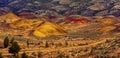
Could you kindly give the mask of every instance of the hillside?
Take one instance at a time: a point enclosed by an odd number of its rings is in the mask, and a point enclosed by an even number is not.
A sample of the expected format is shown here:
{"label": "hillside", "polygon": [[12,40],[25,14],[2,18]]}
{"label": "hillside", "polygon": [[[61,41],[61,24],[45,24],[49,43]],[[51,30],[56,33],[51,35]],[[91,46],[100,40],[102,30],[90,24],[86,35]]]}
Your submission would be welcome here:
{"label": "hillside", "polygon": [[[119,51],[120,43],[119,45],[120,25],[119,21],[120,23],[119,17],[111,16],[100,16],[88,17],[77,15],[73,15],[68,17],[64,16],[61,16],[62,19],[59,19],[56,23],[48,21],[47,19],[43,17],[39,18],[34,18],[32,19],[20,17],[12,13],[8,13],[8,14],[0,16],[0,37],[1,41],[0,45],[1,49],[0,51],[4,57],[10,57],[14,54],[9,53],[8,50],[9,50],[8,48],[4,48],[3,44],[3,40],[7,37],[8,37],[10,41],[13,38],[17,41],[21,49],[18,54],[21,58],[21,54],[25,52],[30,58],[35,57],[39,57],[37,56],[40,52],[40,57],[47,58],[51,57],[52,58],[62,57],[74,58],[80,58],[80,57],[84,58],[88,58],[88,57],[92,58],[111,57],[120,57],[119,54],[120,53]],[[116,51],[118,52],[115,52]]]}
{"label": "hillside", "polygon": [[[39,19],[29,19],[21,18],[12,13],[8,13],[8,14],[1,16],[0,15],[1,25],[2,25],[8,24],[5,26],[4,27],[9,28],[8,27],[8,25],[11,29],[15,30],[14,29],[16,30],[16,34],[18,32],[18,34],[15,35],[20,35],[19,32],[18,31],[23,31],[23,36],[25,33],[29,35],[27,36],[31,36],[29,34],[39,37],[44,37],[52,35],[61,35],[66,33],[63,28],[62,28],[58,25],[50,22],[48,21],[43,21]],[[12,34],[5,34],[8,35],[14,35]],[[8,32],[8,33],[10,32],[6,31],[4,32]],[[2,28],[4,28],[1,26],[0,26]],[[2,31],[4,30],[0,30]]]}
{"label": "hillside", "polygon": [[0,0],[0,58],[3,56],[5,58],[120,58],[120,0]]}
{"label": "hillside", "polygon": [[0,3],[0,9],[2,10],[6,10],[6,12],[12,11],[13,12],[17,14],[24,12],[27,12],[36,14],[37,16],[43,14],[47,13],[51,13],[52,11],[52,14],[57,15],[55,14],[59,15],[57,14],[68,15],[66,16],[73,14],[71,15],[76,14],[86,16],[90,16],[103,15],[101,16],[110,15],[118,16],[120,15],[119,12],[120,14],[119,8],[120,10],[120,0],[29,0],[31,1],[27,0],[3,0],[5,1],[1,0]]}

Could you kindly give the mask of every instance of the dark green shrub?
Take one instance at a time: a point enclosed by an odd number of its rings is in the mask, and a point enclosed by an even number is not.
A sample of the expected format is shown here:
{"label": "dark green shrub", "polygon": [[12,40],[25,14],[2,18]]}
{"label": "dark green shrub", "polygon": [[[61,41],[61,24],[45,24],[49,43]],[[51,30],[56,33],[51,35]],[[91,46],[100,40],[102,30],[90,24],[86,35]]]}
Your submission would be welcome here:
{"label": "dark green shrub", "polygon": [[9,45],[9,40],[7,36],[4,40],[4,48],[7,48]]}
{"label": "dark green shrub", "polygon": [[20,50],[21,49],[17,42],[13,42],[11,47],[9,49],[9,53],[13,53],[14,55],[15,56]]}
{"label": "dark green shrub", "polygon": [[41,58],[42,57],[41,52],[38,52],[38,58]]}
{"label": "dark green shrub", "polygon": [[45,42],[45,47],[48,48],[49,46],[48,42]]}
{"label": "dark green shrub", "polygon": [[30,42],[29,44],[29,40],[28,39],[26,43],[28,48],[29,48]]}
{"label": "dark green shrub", "polygon": [[28,58],[28,55],[24,52],[21,56],[21,58]]}
{"label": "dark green shrub", "polygon": [[66,57],[62,54],[60,54],[56,57],[59,58],[63,58]]}
{"label": "dark green shrub", "polygon": [[118,58],[116,56],[112,56],[111,58]]}
{"label": "dark green shrub", "polygon": [[2,53],[0,53],[0,58],[4,58],[2,55]]}

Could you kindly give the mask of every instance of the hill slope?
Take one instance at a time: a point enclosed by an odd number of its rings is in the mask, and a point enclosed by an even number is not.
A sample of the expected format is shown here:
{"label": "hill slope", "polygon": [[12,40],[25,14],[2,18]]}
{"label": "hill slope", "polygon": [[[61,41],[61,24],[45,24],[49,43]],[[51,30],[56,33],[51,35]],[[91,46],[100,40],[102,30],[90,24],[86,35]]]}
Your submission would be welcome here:
{"label": "hill slope", "polygon": [[[62,29],[59,25],[46,21],[42,21],[39,19],[30,19],[20,18],[12,13],[8,13],[8,14],[1,16],[0,17],[1,23],[0,24],[5,24],[3,25],[7,24],[9,24],[5,26],[7,27],[5,28],[8,28],[8,26],[12,29],[13,29],[14,32],[14,28],[16,30],[20,30],[25,33],[27,33],[24,31],[28,31],[27,35],[28,33],[29,35],[29,33],[35,36],[42,37],[44,37],[52,35],[61,35],[66,33],[63,28]],[[34,31],[32,33],[29,31]],[[18,34],[19,36],[19,32],[17,32]],[[3,28],[1,25],[0,27]],[[24,33],[23,35],[25,35]]]}
{"label": "hill slope", "polygon": [[50,11],[55,12],[61,14],[69,15],[72,14],[77,14],[85,16],[89,16],[102,15],[112,15],[119,16],[120,14],[120,0],[0,0],[0,9],[3,9],[14,12],[14,13],[19,14],[19,13],[24,11],[28,12],[32,12],[36,14],[39,14],[47,12],[52,12]]}

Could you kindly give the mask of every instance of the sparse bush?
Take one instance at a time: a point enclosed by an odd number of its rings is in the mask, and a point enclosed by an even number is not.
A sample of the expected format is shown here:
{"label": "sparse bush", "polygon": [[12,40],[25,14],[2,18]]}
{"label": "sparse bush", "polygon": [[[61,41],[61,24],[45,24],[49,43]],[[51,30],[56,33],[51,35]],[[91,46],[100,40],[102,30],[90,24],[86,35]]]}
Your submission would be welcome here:
{"label": "sparse bush", "polygon": [[27,40],[26,44],[27,42],[27,46],[29,49],[30,42],[29,44],[29,40]]}
{"label": "sparse bush", "polygon": [[49,46],[48,42],[45,42],[45,47],[48,48]]}
{"label": "sparse bush", "polygon": [[59,58],[63,58],[66,57],[62,54],[60,54],[56,57]]}
{"label": "sparse bush", "polygon": [[91,49],[90,51],[90,55],[93,55],[94,49]]}
{"label": "sparse bush", "polygon": [[38,55],[34,52],[32,52],[32,54],[28,57],[31,58],[36,58],[37,56]]}
{"label": "sparse bush", "polygon": [[68,46],[68,42],[66,40],[65,42],[65,46]]}
{"label": "sparse bush", "polygon": [[110,58],[110,56],[108,55],[99,55],[100,58]]}
{"label": "sparse bush", "polygon": [[89,51],[88,50],[87,47],[84,51],[85,52]]}
{"label": "sparse bush", "polygon": [[9,45],[9,40],[7,36],[4,40],[4,48],[7,48]]}
{"label": "sparse bush", "polygon": [[118,58],[116,56],[112,56],[111,58]]}
{"label": "sparse bush", "polygon": [[0,58],[4,58],[2,55],[2,53],[0,53]]}
{"label": "sparse bush", "polygon": [[32,56],[36,57],[37,56],[35,52],[34,53],[33,51]]}
{"label": "sparse bush", "polygon": [[38,58],[41,58],[42,54],[41,56],[41,52],[38,52]]}
{"label": "sparse bush", "polygon": [[16,56],[15,54],[15,58],[19,58],[21,57],[17,54]]}
{"label": "sparse bush", "polygon": [[21,58],[29,58],[27,54],[24,52],[21,56]]}
{"label": "sparse bush", "polygon": [[95,58],[99,58],[99,55],[96,55]]}
{"label": "sparse bush", "polygon": [[106,43],[112,42],[110,40],[106,39]]}
{"label": "sparse bush", "polygon": [[13,42],[11,47],[9,49],[9,53],[13,53],[14,55],[15,56],[20,50],[21,49],[17,42]]}

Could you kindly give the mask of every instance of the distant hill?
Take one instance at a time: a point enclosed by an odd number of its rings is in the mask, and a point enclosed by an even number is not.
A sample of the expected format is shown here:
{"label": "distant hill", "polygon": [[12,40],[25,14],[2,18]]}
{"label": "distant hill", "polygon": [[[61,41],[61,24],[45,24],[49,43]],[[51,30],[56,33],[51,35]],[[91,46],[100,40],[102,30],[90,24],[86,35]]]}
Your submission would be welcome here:
{"label": "distant hill", "polygon": [[[39,15],[41,15],[41,12],[42,10],[49,12],[55,12],[59,14],[65,15],[78,14],[84,16],[91,16],[102,15],[104,16],[109,15],[120,16],[120,0],[0,0],[0,9],[4,9],[8,11],[11,11],[17,14],[18,14],[22,11],[31,12],[36,14],[37,16],[39,12]],[[46,13],[44,12],[42,12],[42,13]]]}

